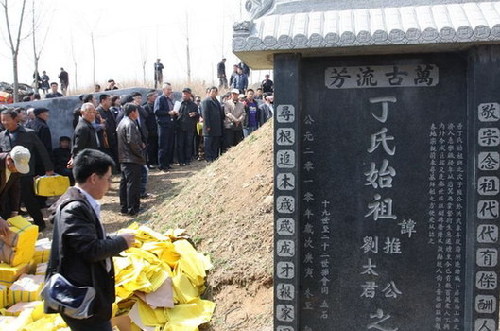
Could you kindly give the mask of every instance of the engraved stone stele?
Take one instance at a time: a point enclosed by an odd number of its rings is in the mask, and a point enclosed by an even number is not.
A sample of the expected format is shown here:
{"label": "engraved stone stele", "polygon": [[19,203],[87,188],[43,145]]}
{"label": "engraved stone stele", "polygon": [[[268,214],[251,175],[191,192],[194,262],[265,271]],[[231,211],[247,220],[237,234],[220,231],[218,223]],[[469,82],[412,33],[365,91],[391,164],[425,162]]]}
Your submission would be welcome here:
{"label": "engraved stone stele", "polygon": [[253,69],[274,69],[274,101],[274,331],[352,330],[422,330],[495,331],[499,326],[500,224],[500,122],[500,1],[474,0],[361,0],[351,1],[313,0],[249,0],[245,2],[248,20],[235,25],[233,47],[235,54]]}

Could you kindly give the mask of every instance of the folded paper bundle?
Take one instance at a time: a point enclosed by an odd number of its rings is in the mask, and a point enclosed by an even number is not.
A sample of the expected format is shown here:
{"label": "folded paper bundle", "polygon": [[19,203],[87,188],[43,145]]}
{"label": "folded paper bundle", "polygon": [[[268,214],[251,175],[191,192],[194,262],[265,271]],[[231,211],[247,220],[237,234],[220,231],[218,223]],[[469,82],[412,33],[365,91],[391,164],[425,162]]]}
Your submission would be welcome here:
{"label": "folded paper bundle", "polygon": [[0,309],[5,307],[8,306],[8,287],[4,285],[0,285]]}
{"label": "folded paper bundle", "polygon": [[50,256],[51,242],[49,238],[44,238],[37,240],[35,246],[34,261],[36,264],[48,262],[49,256]]}
{"label": "folded paper bundle", "polygon": [[44,276],[40,275],[23,275],[9,287],[8,298],[9,306],[21,302],[28,302],[40,300],[40,295],[43,285],[44,280]]}
{"label": "folded paper bundle", "polygon": [[0,242],[0,261],[8,264],[11,266],[17,266],[24,263],[28,263],[33,257],[35,253],[35,243],[38,236],[38,226],[33,225],[24,218],[20,216],[8,219],[10,232],[7,236],[2,236]]}
{"label": "folded paper bundle", "polygon": [[36,195],[47,197],[56,196],[62,195],[67,189],[70,185],[69,177],[57,175],[55,176],[42,176],[37,178],[34,183],[34,190]]}
{"label": "folded paper bundle", "polygon": [[114,257],[117,302],[120,309],[119,314],[127,314],[134,325],[143,330],[154,330],[159,328],[166,330],[197,331],[199,325],[210,321],[216,305],[208,300],[201,300],[200,296],[205,288],[206,271],[213,267],[208,256],[198,253],[181,230],[171,230],[164,234],[160,234],[144,226],[133,224],[128,229],[122,231],[134,232],[136,240],[134,246],[123,253],[123,257]]}
{"label": "folded paper bundle", "polygon": [[6,263],[0,263],[0,285],[2,285],[11,286],[21,275],[27,271],[28,267],[28,263],[24,263],[20,265],[13,267]]}

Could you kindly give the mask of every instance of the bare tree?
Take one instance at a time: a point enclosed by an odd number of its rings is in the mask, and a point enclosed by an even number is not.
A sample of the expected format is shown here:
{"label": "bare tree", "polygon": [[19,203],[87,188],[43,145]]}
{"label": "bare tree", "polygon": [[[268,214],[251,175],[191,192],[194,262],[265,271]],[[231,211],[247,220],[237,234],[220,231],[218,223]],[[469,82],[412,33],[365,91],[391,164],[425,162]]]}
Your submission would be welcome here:
{"label": "bare tree", "polygon": [[19,18],[19,24],[17,32],[17,36],[12,37],[14,32],[11,29],[11,16],[9,10],[9,0],[1,0],[0,5],[3,7],[6,20],[7,30],[9,45],[11,52],[14,83],[13,90],[13,96],[14,102],[17,102],[19,98],[18,95],[18,88],[19,84],[18,77],[18,57],[21,40],[25,38],[21,37],[22,33],[22,28],[24,20],[25,9],[26,5],[26,0],[22,0],[22,7],[21,12]]}
{"label": "bare tree", "polygon": [[74,65],[75,69],[75,90],[78,90],[78,65],[75,52],[74,49],[74,40],[71,31],[70,39],[71,37],[71,52]]}
{"label": "bare tree", "polygon": [[141,63],[143,71],[143,82],[144,86],[147,86],[146,73],[146,67],[148,58],[147,45],[147,41],[145,40],[142,41],[140,45],[141,61]]}
{"label": "bare tree", "polygon": [[[39,27],[38,23],[35,19],[36,16],[35,11],[35,2],[36,1],[32,0],[32,32],[31,30],[32,36],[33,45],[34,61],[35,68],[34,75],[35,75],[34,80],[34,88],[38,93],[39,86],[39,79],[38,81],[39,74],[38,65],[45,43],[45,41],[48,35],[49,29],[48,27],[45,33],[40,47],[38,51],[37,48],[36,33]],[[39,18],[37,16],[37,21]],[[49,22],[52,20],[48,20]]]}
{"label": "bare tree", "polygon": [[189,34],[189,25],[188,14],[187,9],[185,13],[186,21],[186,47],[187,67],[187,72],[188,84],[191,84],[191,64],[190,53]]}

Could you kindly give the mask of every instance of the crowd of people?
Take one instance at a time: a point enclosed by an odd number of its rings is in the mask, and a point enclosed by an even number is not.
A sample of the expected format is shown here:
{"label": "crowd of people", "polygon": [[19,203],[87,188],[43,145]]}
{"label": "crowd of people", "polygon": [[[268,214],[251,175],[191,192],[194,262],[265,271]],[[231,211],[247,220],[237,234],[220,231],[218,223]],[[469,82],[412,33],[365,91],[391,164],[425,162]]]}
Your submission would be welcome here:
{"label": "crowd of people", "polygon": [[[167,173],[174,166],[189,166],[193,160],[212,162],[231,147],[235,146],[273,116],[273,82],[267,77],[255,91],[239,84],[239,76],[246,75],[239,65],[229,83],[232,89],[224,95],[219,95],[219,89],[214,86],[206,89],[205,96],[195,95],[189,87],[183,88],[180,100],[176,100],[171,83],[163,82],[160,91],[153,89],[147,92],[145,101],[139,92],[118,96],[104,93],[81,96],[81,106],[73,111],[74,136],[60,136],[58,148],[53,148],[48,108],[4,108],[1,112],[0,152],[9,154],[17,146],[22,146],[30,153],[29,170],[21,176],[7,166],[3,171],[9,171],[8,180],[12,185],[0,186],[0,221],[19,213],[20,201],[41,231],[46,227],[41,209],[46,207],[46,200],[35,195],[33,182],[36,176],[60,174],[71,178],[71,184],[75,183],[72,170],[76,158],[82,150],[89,149],[99,150],[109,155],[117,166],[115,172],[121,175],[119,191],[121,214],[133,216],[141,212],[141,199],[148,196],[147,190],[148,172],[153,168]],[[59,93],[54,81],[51,85],[52,94]],[[0,153],[0,172],[3,157]]]}

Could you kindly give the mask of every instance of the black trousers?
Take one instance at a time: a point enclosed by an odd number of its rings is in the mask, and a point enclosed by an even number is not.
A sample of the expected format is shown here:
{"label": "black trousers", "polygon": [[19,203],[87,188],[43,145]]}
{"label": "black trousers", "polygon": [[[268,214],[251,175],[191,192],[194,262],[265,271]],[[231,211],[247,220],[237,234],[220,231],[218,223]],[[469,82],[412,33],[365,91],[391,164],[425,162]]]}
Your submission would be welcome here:
{"label": "black trousers", "polygon": [[70,327],[71,331],[112,331],[112,326],[111,321],[106,321],[88,322],[84,320],[78,320],[69,318],[62,314],[61,315],[62,319],[66,322],[66,324]]}
{"label": "black trousers", "polygon": [[152,134],[150,133],[148,137],[147,146],[147,164],[150,165],[157,165],[158,163],[158,135],[156,132]]}
{"label": "black trousers", "polygon": [[218,158],[221,139],[221,137],[220,136],[204,136],[205,154],[205,159],[210,162],[211,162]]}
{"label": "black trousers", "polygon": [[143,166],[139,164],[129,163],[120,163],[121,171],[121,177],[119,189],[120,205],[122,213],[134,214],[139,211],[140,203],[141,174]]}
{"label": "black trousers", "polygon": [[28,213],[33,219],[36,225],[44,224],[43,215],[41,211],[41,206],[38,199],[35,194],[34,189],[34,179],[32,175],[28,175],[20,177],[21,191],[21,200],[24,204]]}
{"label": "black trousers", "polygon": [[177,142],[178,160],[180,164],[190,163],[192,158],[193,153],[194,135],[194,131],[183,131],[179,129],[177,132]]}
{"label": "black trousers", "polygon": [[230,129],[224,129],[223,136],[223,144],[222,149],[224,152],[228,149],[235,146],[240,143],[243,139],[243,131],[242,129],[238,130]]}
{"label": "black trousers", "polygon": [[158,126],[158,160],[159,168],[164,169],[168,168],[173,162],[175,143],[175,127],[166,127]]}

